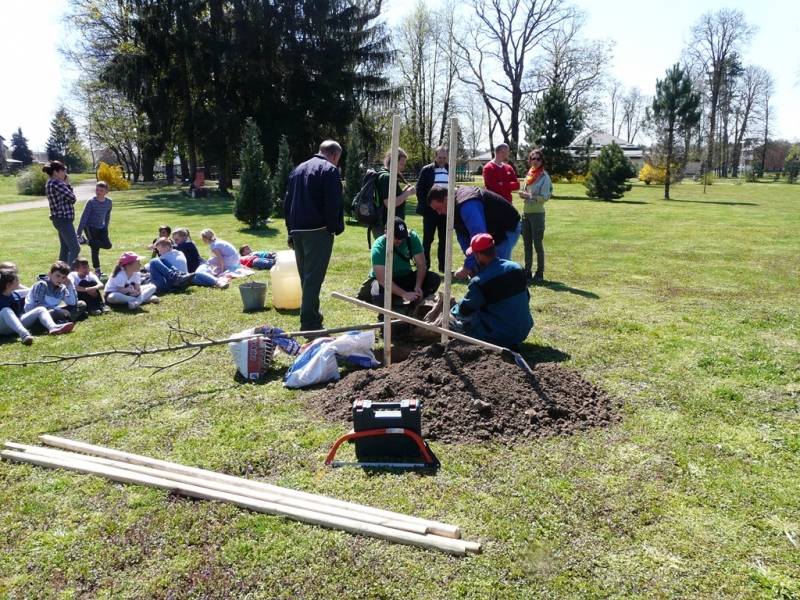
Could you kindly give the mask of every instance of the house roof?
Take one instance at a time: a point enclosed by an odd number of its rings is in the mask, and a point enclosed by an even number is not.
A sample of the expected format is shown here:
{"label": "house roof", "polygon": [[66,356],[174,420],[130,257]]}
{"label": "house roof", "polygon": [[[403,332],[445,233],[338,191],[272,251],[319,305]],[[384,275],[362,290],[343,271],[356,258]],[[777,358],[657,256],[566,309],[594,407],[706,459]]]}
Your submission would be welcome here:
{"label": "house roof", "polygon": [[603,147],[608,146],[615,143],[621,147],[624,155],[630,159],[642,159],[644,153],[639,146],[632,144],[625,140],[600,130],[596,130],[578,136],[572,143],[570,147],[570,151],[575,157],[579,154],[583,148],[588,138],[591,138],[593,149],[589,154],[590,158],[596,158]]}

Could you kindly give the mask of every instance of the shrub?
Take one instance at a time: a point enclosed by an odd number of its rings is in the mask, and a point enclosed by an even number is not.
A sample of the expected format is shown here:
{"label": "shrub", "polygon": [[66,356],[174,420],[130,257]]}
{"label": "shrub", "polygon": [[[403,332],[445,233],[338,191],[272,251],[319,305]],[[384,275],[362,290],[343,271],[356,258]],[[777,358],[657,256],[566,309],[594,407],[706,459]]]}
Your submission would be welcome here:
{"label": "shrub", "polygon": [[629,179],[636,176],[636,169],[628,158],[624,154],[619,145],[614,143],[604,147],[599,154],[597,159],[591,164],[589,173],[584,184],[587,189],[586,194],[590,197],[595,197],[605,200],[611,200],[623,197],[624,193],[632,188],[631,184],[625,182]]}
{"label": "shrub", "polygon": [[[658,185],[666,185],[666,167],[656,166],[646,162],[638,174],[638,179],[648,185],[652,183]],[[670,183],[680,182],[683,178],[683,171],[680,165],[673,163],[671,169],[671,179]]]}
{"label": "shrub", "polygon": [[17,177],[16,184],[18,192],[23,195],[29,195],[44,196],[46,183],[49,177],[42,169],[41,165],[35,164],[21,171]]}
{"label": "shrub", "polygon": [[244,141],[240,154],[240,161],[242,168],[240,179],[240,183],[235,195],[234,215],[236,219],[253,228],[270,216],[273,206],[273,192],[270,177],[270,171],[263,158],[263,148],[259,139],[260,133],[254,119],[248,118],[245,126]]}
{"label": "shrub", "polygon": [[97,172],[97,177],[98,181],[104,181],[108,184],[109,190],[126,190],[130,189],[130,182],[124,177],[122,167],[118,165],[111,166],[103,162],[100,162]]}
{"label": "shrub", "polygon": [[715,178],[714,172],[707,172],[709,173],[699,174],[694,177],[694,180],[700,183],[707,185],[712,185]]}

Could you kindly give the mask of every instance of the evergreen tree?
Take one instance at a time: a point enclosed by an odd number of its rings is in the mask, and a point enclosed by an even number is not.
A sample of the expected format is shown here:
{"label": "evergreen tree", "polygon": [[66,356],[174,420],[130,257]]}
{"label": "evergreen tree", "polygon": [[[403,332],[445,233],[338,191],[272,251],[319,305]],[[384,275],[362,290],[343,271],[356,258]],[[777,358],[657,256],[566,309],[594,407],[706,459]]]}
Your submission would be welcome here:
{"label": "evergreen tree", "polygon": [[49,160],[58,160],[63,162],[70,172],[82,172],[86,166],[86,161],[84,157],[85,151],[78,135],[77,128],[73,120],[62,106],[57,112],[51,123],[50,136],[46,144],[46,149]]}
{"label": "evergreen tree", "polygon": [[527,146],[526,154],[535,148],[540,148],[546,153],[548,164],[548,173],[552,175],[563,175],[572,169],[574,163],[568,149],[576,136],[583,127],[583,118],[579,110],[570,106],[565,91],[562,87],[552,86],[547,90],[536,104],[533,111],[527,115],[526,122],[527,128],[525,139]]}
{"label": "evergreen tree", "polygon": [[23,134],[20,127],[17,132],[12,134],[11,143],[13,149],[11,155],[12,159],[21,161],[23,167],[26,167],[33,162],[33,154],[28,145],[28,141]]}
{"label": "evergreen tree", "polygon": [[700,95],[692,90],[692,81],[690,76],[677,64],[667,70],[665,80],[656,80],[656,94],[651,108],[646,111],[646,119],[653,124],[658,137],[657,149],[663,157],[664,166],[666,170],[665,199],[669,199],[670,182],[673,178],[673,169],[678,168],[681,172],[686,161],[680,150],[685,146],[681,137],[699,123],[701,118]]}
{"label": "evergreen tree", "polygon": [[279,146],[278,159],[274,176],[272,182],[272,193],[274,200],[274,212],[277,217],[284,218],[284,201],[288,187],[291,173],[294,167],[291,157],[287,136],[283,135]]}
{"label": "evergreen tree", "polygon": [[240,154],[240,160],[242,168],[239,187],[235,195],[234,215],[236,219],[253,228],[269,217],[272,211],[274,202],[270,183],[270,171],[264,160],[264,154],[260,139],[259,129],[252,119],[247,119],[243,139],[243,144]]}
{"label": "evergreen tree", "polygon": [[630,190],[633,186],[625,181],[636,176],[636,169],[628,158],[624,154],[620,146],[614,143],[602,149],[597,158],[591,165],[585,182],[587,196],[599,198],[603,200],[611,200],[623,197],[624,193]]}

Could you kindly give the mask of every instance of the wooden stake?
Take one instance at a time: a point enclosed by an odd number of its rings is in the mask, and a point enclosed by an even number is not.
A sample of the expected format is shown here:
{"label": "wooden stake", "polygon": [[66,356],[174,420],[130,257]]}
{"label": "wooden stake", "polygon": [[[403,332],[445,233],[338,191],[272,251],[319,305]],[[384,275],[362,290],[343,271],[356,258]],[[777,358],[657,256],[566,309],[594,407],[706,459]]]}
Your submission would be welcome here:
{"label": "wooden stake", "polygon": [[[451,292],[451,275],[453,266],[452,255],[453,234],[454,230],[455,190],[457,163],[457,154],[458,120],[455,116],[451,120],[449,157],[450,167],[448,173],[448,195],[446,225],[444,280],[443,294],[444,298],[442,308],[443,315],[442,324],[443,329],[449,329],[449,316]],[[442,333],[441,343],[445,343],[447,337]]]}
{"label": "wooden stake", "polygon": [[456,526],[348,502],[337,500],[323,496],[276,486],[262,482],[223,474],[139,455],[124,452],[49,435],[43,435],[39,438],[45,445],[116,460],[126,463],[147,466],[171,472],[199,477],[206,480],[232,484],[251,489],[272,492],[299,499],[315,501],[332,506],[361,512],[390,519],[422,524],[429,528],[430,533],[451,538],[460,538],[460,529]]}
{"label": "wooden stake", "polygon": [[3,458],[48,467],[60,468],[76,472],[101,476],[118,482],[141,485],[168,490],[181,495],[208,500],[227,502],[253,511],[284,516],[303,522],[409,545],[438,550],[460,556],[466,555],[466,544],[459,540],[444,538],[440,536],[426,536],[353,520],[253,499],[236,494],[227,493],[156,477],[149,476],[79,460],[64,460],[6,450],[0,454]]}
{"label": "wooden stake", "polygon": [[[384,307],[391,310],[392,304],[393,264],[394,252],[394,222],[396,211],[397,166],[401,120],[399,115],[393,115],[391,154],[389,169],[390,173],[389,192],[387,203],[386,240],[385,259],[384,290]],[[391,366],[391,320],[384,320],[384,366]]]}
{"label": "wooden stake", "polygon": [[287,497],[278,493],[254,490],[235,485],[216,482],[187,475],[183,475],[162,470],[93,456],[82,455],[43,447],[31,446],[6,442],[4,446],[30,454],[62,460],[77,460],[173,481],[227,493],[235,494],[284,506],[288,506],[334,516],[341,517],[424,535],[430,532],[426,525],[379,517],[354,510],[332,507],[318,502]]}

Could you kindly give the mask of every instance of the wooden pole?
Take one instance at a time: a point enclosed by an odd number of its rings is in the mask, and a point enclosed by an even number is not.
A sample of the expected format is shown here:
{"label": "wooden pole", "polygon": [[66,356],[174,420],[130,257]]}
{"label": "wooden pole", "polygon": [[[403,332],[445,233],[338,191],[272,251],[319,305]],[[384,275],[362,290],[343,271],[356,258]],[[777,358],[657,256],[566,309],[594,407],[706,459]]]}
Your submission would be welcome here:
{"label": "wooden pole", "polygon": [[[401,120],[399,115],[393,115],[391,154],[389,169],[390,176],[387,205],[386,241],[385,256],[384,293],[384,307],[389,311],[392,306],[392,290],[394,246],[394,222],[396,210],[397,165]],[[391,320],[384,320],[384,366],[391,366]]]}
{"label": "wooden pole", "polygon": [[466,546],[462,541],[438,536],[427,536],[393,529],[386,527],[318,513],[293,507],[279,505],[234,494],[212,490],[204,487],[179,483],[175,481],[154,477],[78,460],[65,460],[5,450],[0,455],[4,458],[11,460],[105,477],[114,481],[163,489],[186,496],[208,500],[227,502],[253,511],[284,516],[306,523],[368,536],[394,542],[447,552],[459,556],[466,555]]}
{"label": "wooden pole", "polygon": [[[448,180],[448,195],[446,225],[445,258],[442,314],[442,329],[449,330],[449,314],[451,291],[452,253],[454,218],[456,171],[457,167],[457,154],[458,118],[451,118],[450,141]],[[441,339],[442,344],[446,341],[446,337],[443,333]]]}
{"label": "wooden pole", "polygon": [[125,463],[149,466],[171,472],[196,476],[207,480],[236,485],[252,489],[278,493],[289,497],[320,502],[331,506],[353,510],[387,518],[426,525],[431,533],[445,537],[460,538],[460,529],[456,526],[348,502],[337,500],[323,496],[276,486],[262,482],[241,478],[161,460],[93,445],[49,435],[41,435],[40,439],[45,445],[121,461]]}
{"label": "wooden pole", "polygon": [[5,447],[35,455],[62,460],[78,460],[159,478],[247,497],[284,506],[291,506],[297,508],[374,524],[422,535],[429,533],[428,527],[423,524],[412,523],[371,515],[350,509],[337,508],[314,501],[291,498],[275,492],[258,491],[231,484],[220,483],[193,476],[179,474],[152,468],[99,457],[83,455],[43,447],[31,446],[6,442]]}

